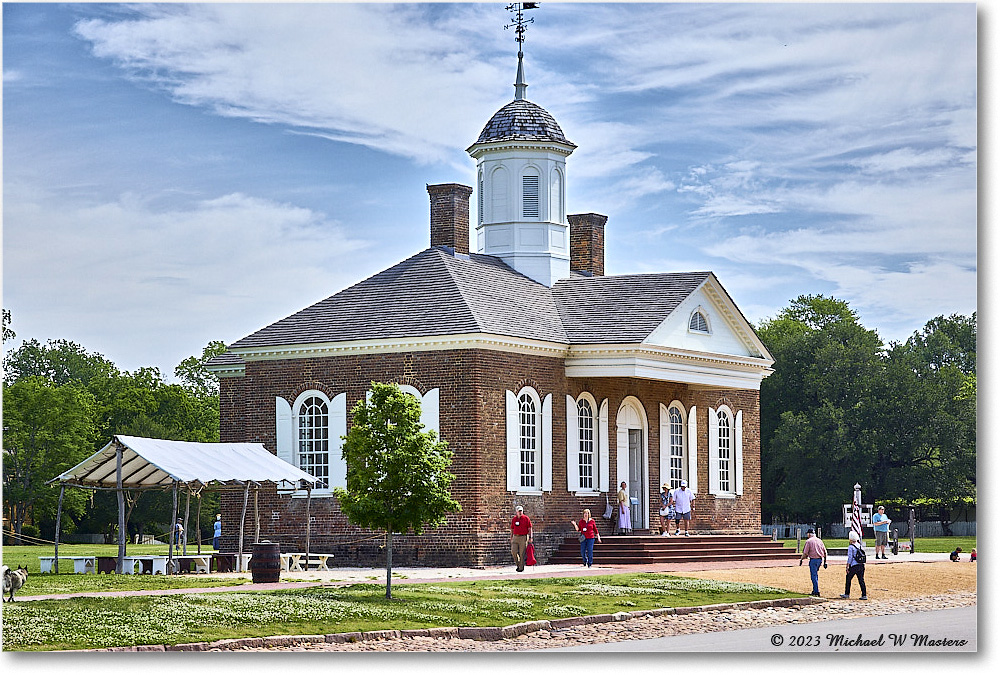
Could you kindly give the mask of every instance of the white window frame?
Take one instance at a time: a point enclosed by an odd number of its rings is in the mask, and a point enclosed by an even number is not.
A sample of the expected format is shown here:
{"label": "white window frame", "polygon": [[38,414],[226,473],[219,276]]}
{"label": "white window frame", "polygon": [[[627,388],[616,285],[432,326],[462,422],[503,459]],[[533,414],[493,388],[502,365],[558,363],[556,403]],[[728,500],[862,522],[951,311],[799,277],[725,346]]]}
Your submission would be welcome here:
{"label": "white window frame", "polygon": [[[709,470],[710,492],[718,497],[731,498],[743,494],[743,443],[742,439],[743,411],[733,412],[729,405],[721,405],[716,409],[709,407]],[[729,431],[727,448],[723,446],[720,420],[727,420]],[[728,469],[728,485],[724,482],[723,471]],[[722,456],[723,450],[728,450],[728,459]]]}
{"label": "white window frame", "polygon": [[[276,397],[276,453],[278,457],[297,467],[301,468],[299,428],[302,409],[306,402],[313,398],[319,399],[327,408],[326,471],[326,485],[312,489],[312,497],[332,496],[334,487],[346,487],[346,464],[342,455],[343,440],[342,436],[346,435],[346,393],[341,393],[331,399],[324,392],[317,390],[303,391],[290,405],[284,398]],[[295,497],[305,497],[309,492],[305,489],[279,484],[278,492],[282,494],[290,494]],[[304,470],[313,475],[307,466]]]}
{"label": "white window frame", "polygon": [[[689,472],[689,418],[685,407],[679,400],[674,400],[668,405],[660,404],[660,485],[665,482],[669,484],[671,490],[679,488],[681,480],[688,480],[690,485]],[[679,462],[678,475],[674,475],[674,462]],[[671,417],[671,411],[675,411],[678,417],[675,422]],[[679,436],[679,443],[674,442]]]}
{"label": "white window frame", "polygon": [[[506,390],[507,462],[507,489],[517,494],[532,495],[540,495],[552,489],[552,436],[551,393],[542,399],[533,387],[525,387],[516,393]],[[534,460],[530,476],[534,485],[523,485],[522,475],[524,450],[522,442],[533,445]],[[529,399],[534,409],[533,418],[532,436],[527,438],[523,436],[524,424],[521,415],[521,398]]]}
{"label": "white window frame", "polygon": [[[583,392],[578,397],[566,396],[567,416],[567,445],[566,450],[567,490],[579,496],[593,496],[607,490],[608,460],[607,447],[608,443],[607,420],[607,399],[602,405],[598,405],[597,400],[589,392]],[[580,473],[580,463],[583,441],[581,434],[579,409],[582,402],[590,406],[592,425],[590,441],[592,465],[591,486],[583,486]]]}

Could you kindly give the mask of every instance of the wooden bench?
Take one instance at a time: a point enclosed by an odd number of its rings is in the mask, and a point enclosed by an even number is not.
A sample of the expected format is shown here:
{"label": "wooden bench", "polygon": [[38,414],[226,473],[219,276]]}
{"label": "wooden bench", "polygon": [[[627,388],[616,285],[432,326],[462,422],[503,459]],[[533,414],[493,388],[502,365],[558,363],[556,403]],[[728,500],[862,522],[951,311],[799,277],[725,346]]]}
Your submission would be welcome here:
{"label": "wooden bench", "polygon": [[[282,570],[287,572],[300,571],[305,571],[304,567],[306,555],[305,552],[280,553]],[[325,571],[329,570],[328,561],[335,556],[328,554],[314,553],[310,552],[309,557],[309,569],[314,570]]]}
{"label": "wooden bench", "polygon": [[[74,573],[81,574],[91,573],[95,572],[95,560],[96,556],[63,556],[61,555],[57,557],[61,560],[69,560],[73,561],[74,569]],[[39,556],[40,568],[40,573],[52,573],[55,556]]]}

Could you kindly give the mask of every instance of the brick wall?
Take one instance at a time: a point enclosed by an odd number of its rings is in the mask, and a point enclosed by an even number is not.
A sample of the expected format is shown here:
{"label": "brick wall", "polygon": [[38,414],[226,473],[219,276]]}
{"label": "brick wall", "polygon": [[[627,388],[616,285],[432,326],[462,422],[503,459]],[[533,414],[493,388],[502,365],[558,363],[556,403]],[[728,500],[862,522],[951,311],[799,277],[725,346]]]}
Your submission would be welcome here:
{"label": "brick wall", "polygon": [[[611,447],[611,481],[615,481],[617,411],[627,395],[642,401],[648,421],[650,524],[658,524],[659,462],[659,404],[679,400],[686,406],[698,405],[699,494],[692,529],[714,532],[760,531],[759,397],[757,391],[703,391],[678,384],[623,378],[566,379],[562,359],[480,350],[455,350],[435,352],[395,353],[292,360],[247,362],[243,378],[223,378],[221,386],[222,442],[259,442],[275,452],[275,395],[292,402],[301,392],[316,388],[331,397],[347,391],[348,410],[364,396],[372,380],[410,384],[422,392],[440,388],[440,433],[454,454],[452,496],[462,504],[462,513],[450,514],[445,525],[421,534],[394,537],[394,564],[483,566],[509,563],[509,523],[515,504],[522,504],[535,526],[536,554],[542,563],[564,537],[572,534],[571,519],[578,519],[583,508],[590,508],[605,535],[610,533],[610,524],[599,517],[605,511],[605,496],[580,499],[566,490],[566,395],[593,394],[599,403],[608,397]],[[553,491],[542,496],[519,495],[506,491],[506,443],[505,390],[517,391],[531,385],[542,398],[552,393]],[[744,494],[731,500],[708,496],[707,409],[724,403],[744,414]],[[351,526],[332,497],[313,499],[310,510],[312,550],[335,553],[335,565],[384,565],[383,535]],[[258,493],[261,539],[280,542],[283,550],[304,549],[306,500],[276,494],[273,488]],[[222,493],[223,550],[235,550],[243,493]],[[251,497],[245,527],[245,551],[250,549],[256,525]]]}

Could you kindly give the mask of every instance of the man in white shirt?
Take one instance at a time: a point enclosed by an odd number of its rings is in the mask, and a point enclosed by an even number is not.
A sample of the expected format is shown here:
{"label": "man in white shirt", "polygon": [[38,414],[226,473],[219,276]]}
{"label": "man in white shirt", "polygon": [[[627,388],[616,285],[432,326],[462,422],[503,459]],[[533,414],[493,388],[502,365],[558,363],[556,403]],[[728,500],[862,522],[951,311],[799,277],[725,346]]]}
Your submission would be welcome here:
{"label": "man in white shirt", "polygon": [[687,488],[687,481],[682,479],[679,489],[674,491],[673,496],[673,500],[676,513],[676,525],[677,529],[675,535],[679,537],[681,522],[684,526],[684,535],[689,536],[688,528],[691,517],[692,505],[695,495],[692,491]]}

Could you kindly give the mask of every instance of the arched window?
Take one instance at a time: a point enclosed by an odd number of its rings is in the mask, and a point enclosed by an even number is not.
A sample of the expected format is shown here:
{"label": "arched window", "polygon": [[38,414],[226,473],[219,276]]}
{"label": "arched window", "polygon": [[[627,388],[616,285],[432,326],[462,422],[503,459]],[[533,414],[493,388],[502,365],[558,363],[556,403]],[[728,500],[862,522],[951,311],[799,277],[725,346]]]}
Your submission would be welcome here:
{"label": "arched window", "polygon": [[537,452],[538,412],[534,400],[527,392],[519,397],[518,401],[520,452],[520,486],[524,488],[535,489],[537,484],[536,478],[537,466]]}
{"label": "arched window", "polygon": [[707,318],[703,311],[699,308],[691,314],[689,322],[689,330],[692,332],[704,333],[709,334],[710,330]]}
{"label": "arched window", "polygon": [[584,490],[594,490],[595,463],[595,435],[594,412],[590,402],[582,398],[577,405],[578,429],[578,447],[579,489]]}
{"label": "arched window", "polygon": [[506,169],[499,167],[491,173],[491,184],[490,188],[491,198],[491,212],[486,221],[493,223],[506,221],[510,219],[508,212],[508,175]]}
{"label": "arched window", "polygon": [[733,463],[733,447],[732,420],[728,410],[720,408],[717,413],[718,417],[718,479],[719,491],[727,493],[733,491],[732,475]]}
{"label": "arched window", "polygon": [[323,488],[329,487],[329,448],[330,432],[329,407],[326,400],[318,396],[310,396],[303,401],[296,412],[297,426],[297,455],[299,468],[320,480],[316,487]]}
{"label": "arched window", "polygon": [[678,488],[685,477],[684,434],[684,415],[678,407],[675,405],[670,407],[668,412],[669,424],[669,482],[671,489]]}

